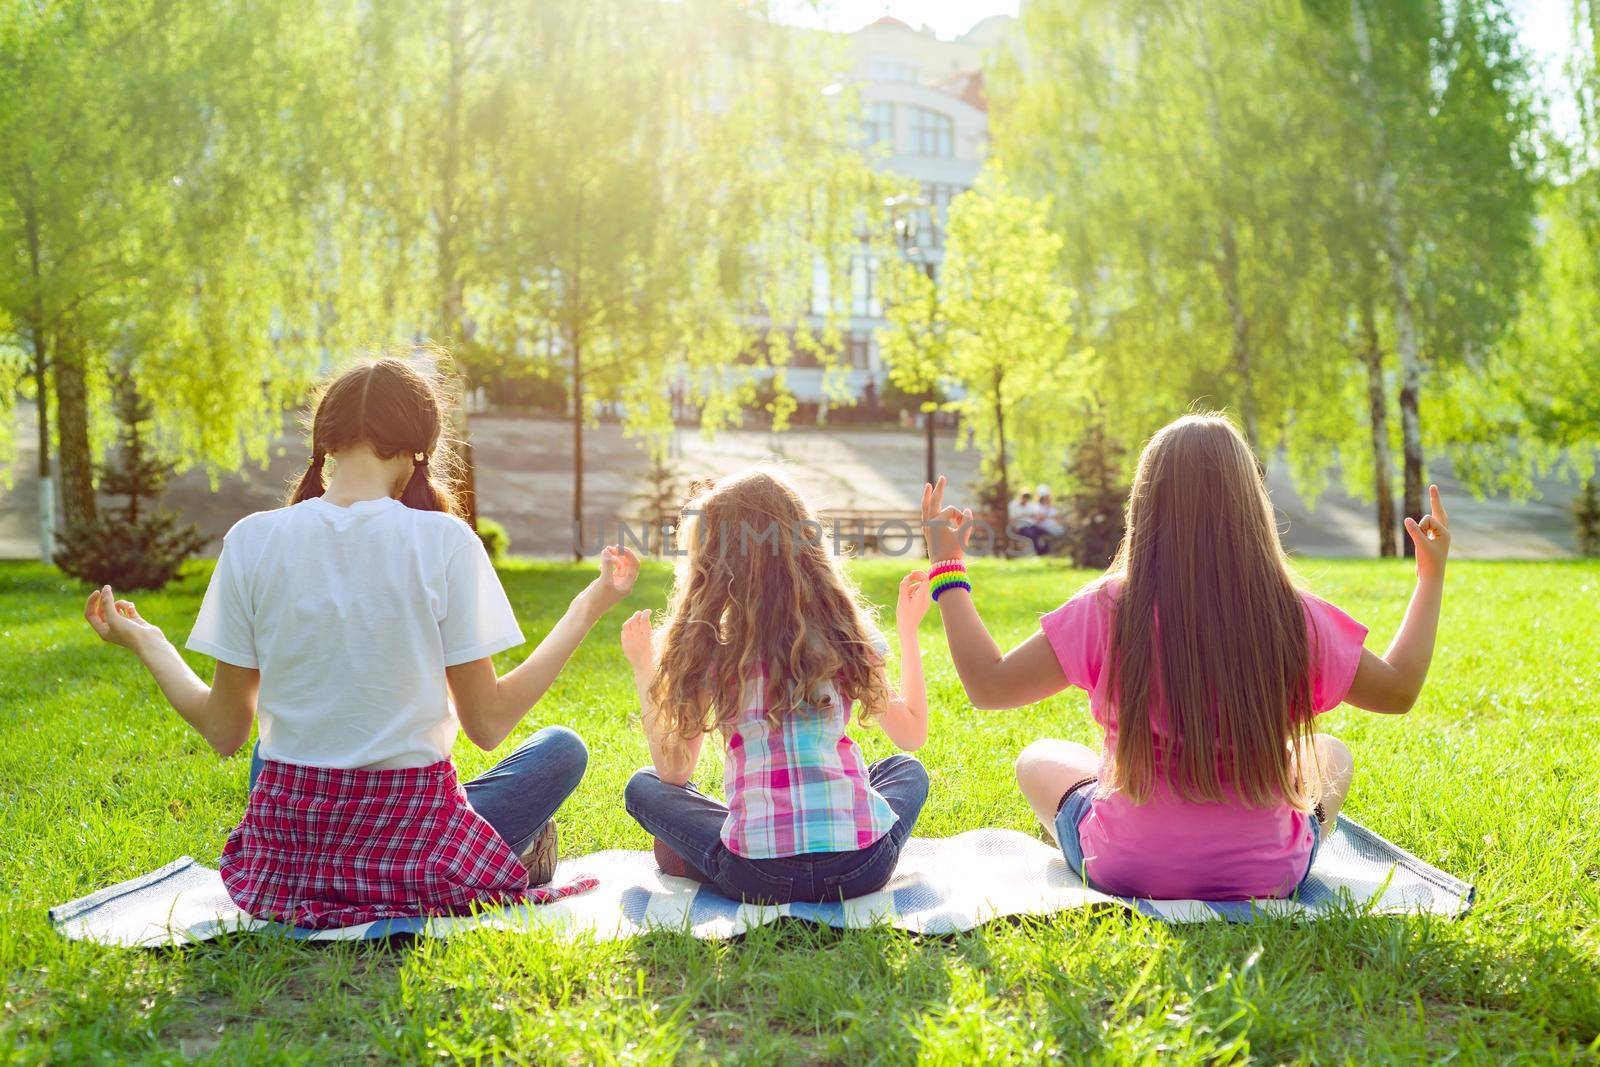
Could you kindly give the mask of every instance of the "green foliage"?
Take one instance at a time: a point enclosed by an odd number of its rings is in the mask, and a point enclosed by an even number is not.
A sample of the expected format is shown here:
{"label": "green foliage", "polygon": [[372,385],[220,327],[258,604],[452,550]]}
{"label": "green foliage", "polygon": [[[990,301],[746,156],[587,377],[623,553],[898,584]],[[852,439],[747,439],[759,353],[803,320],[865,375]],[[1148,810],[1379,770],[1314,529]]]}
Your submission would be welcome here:
{"label": "green foliage", "polygon": [[88,459],[111,429],[109,371],[113,354],[136,375],[154,409],[157,450],[186,464],[232,470],[248,459],[264,462],[285,404],[298,401],[318,359],[312,341],[316,309],[303,289],[315,234],[300,203],[317,168],[307,162],[315,146],[315,47],[297,29],[313,23],[310,0],[261,5],[215,0],[175,5],[155,0],[108,5],[54,3],[7,5],[0,12],[0,138],[8,147],[0,166],[0,244],[17,252],[0,260],[0,328],[28,352],[36,383],[69,399],[58,411],[68,514],[92,507]]}
{"label": "green foliage", "polygon": [[487,346],[477,342],[461,342],[451,353],[455,365],[471,390],[482,390],[489,404],[494,407],[564,414],[568,405],[565,369],[553,360],[527,358],[506,350]]}
{"label": "green foliage", "polygon": [[477,520],[476,531],[490,559],[496,562],[503,560],[510,550],[510,537],[504,525],[493,519],[480,515]]}
{"label": "green foliage", "polygon": [[[89,458],[109,434],[107,371],[112,354],[131,365],[157,408],[156,449],[180,462],[221,470],[258,460],[323,363],[425,337],[458,346],[497,401],[590,417],[594,401],[620,401],[631,433],[657,436],[671,425],[667,383],[681,380],[713,428],[739,418],[757,380],[774,381],[772,412],[779,427],[793,408],[783,371],[797,350],[836,365],[843,307],[811,302],[816,269],[846,293],[862,215],[889,185],[853,147],[854,90],[824,93],[841,61],[829,39],[779,26],[765,10],[730,0],[377,1],[366,3],[134,0],[115,5],[12,4],[0,20],[0,240],[20,253],[0,263],[0,341],[22,345],[47,398],[62,394],[59,429],[70,513],[93,510]],[[753,366],[738,360],[768,328],[776,339]]]}
{"label": "green foliage", "polygon": [[[1511,564],[1454,561],[1434,669],[1415,709],[1398,721],[1338,708],[1317,721],[1352,746],[1358,765],[1347,814],[1478,887],[1478,906],[1461,920],[1382,916],[1175,926],[1093,909],[932,938],[883,929],[836,931],[785,922],[728,942],[700,942],[669,933],[611,943],[492,931],[407,945],[327,944],[248,935],[169,952],[134,952],[65,941],[48,926],[45,909],[187,855],[211,861],[243,811],[249,751],[221,760],[168,708],[140,664],[97,640],[80,619],[77,586],[43,565],[0,564],[0,629],[19,668],[0,674],[0,972],[8,977],[0,1015],[0,1058],[25,1062],[390,1062],[977,1063],[1582,1062],[1600,1025],[1600,956],[1592,865],[1600,854],[1600,746],[1590,714],[1600,655],[1600,627],[1592,613],[1549,609],[1600,583],[1595,562]],[[454,757],[464,779],[481,773],[545,724],[568,723],[584,735],[592,755],[585,779],[558,815],[566,855],[650,846],[619,800],[627,777],[649,759],[617,630],[632,609],[661,604],[671,568],[648,562],[632,600],[602,620],[527,720],[492,754],[459,740]],[[922,758],[934,782],[915,835],[942,838],[985,826],[1041,834],[1013,781],[1012,763],[1023,746],[1047,734],[1092,744],[1099,734],[1078,691],[1012,712],[976,712],[962,694],[934,616],[923,623],[931,728]],[[1038,633],[1038,619],[1094,576],[1053,559],[972,562],[987,625],[1003,649]],[[1372,627],[1371,646],[1382,649],[1399,625],[1413,577],[1405,563],[1305,560],[1312,588]],[[518,562],[500,572],[526,633],[551,629],[593,569]],[[199,564],[181,581],[139,600],[141,614],[180,635],[197,612],[209,568]],[[854,562],[850,569],[871,601],[891,605],[905,561]],[[870,759],[890,752],[880,729],[852,728]],[[722,769],[710,744],[697,786],[717,790]],[[496,658],[502,672],[531,650],[531,644]],[[212,662],[186,653],[204,676]]]}
{"label": "green foliage", "polygon": [[361,60],[333,73],[344,139],[361,148],[333,167],[337,191],[328,220],[339,250],[330,296],[389,334],[408,326],[450,346],[466,343],[469,364],[496,364],[478,380],[498,398],[563,408],[575,422],[574,519],[583,513],[582,431],[598,404],[619,403],[630,435],[659,438],[671,428],[673,386],[695,400],[707,431],[741,419],[760,381],[772,384],[769,411],[780,430],[794,408],[784,372],[797,349],[837,364],[839,308],[812,305],[811,283],[818,259],[835,292],[846,292],[858,218],[882,196],[883,181],[851,144],[854,92],[823,93],[839,63],[827,39],[781,28],[764,8],[723,0],[556,0],[535,4],[488,0],[379,0],[328,15]]}
{"label": "green foliage", "polygon": [[107,494],[126,497],[126,504],[89,520],[71,520],[59,535],[55,563],[65,572],[97,586],[108,584],[123,590],[160,589],[174,578],[184,563],[210,540],[193,524],[182,524],[176,514],[153,505],[163,491],[171,467],[153,457],[147,449],[146,430],[152,416],[152,407],[127,378],[120,383],[115,407],[121,424],[121,446],[117,459],[100,469],[100,487]]}
{"label": "green foliage", "polygon": [[1255,444],[1270,451],[1281,439],[1296,398],[1316,386],[1317,313],[1324,280],[1315,262],[1319,237],[1306,210],[1307,193],[1331,179],[1307,68],[1297,60],[1306,21],[1291,1],[1233,0],[1224,3],[1122,4],[1101,0],[1055,0],[1028,6],[1014,52],[1002,57],[995,78],[996,151],[1023,189],[1052,193],[1051,227],[1062,239],[1061,263],[1076,294],[1073,306],[1079,335],[1095,349],[1094,388],[1105,400],[1115,436],[1136,441],[1196,402],[1235,410]]}
{"label": "green foliage", "polygon": [[1544,195],[1535,270],[1508,342],[1487,354],[1480,369],[1461,368],[1446,379],[1461,413],[1456,430],[1458,460],[1484,482],[1523,490],[1530,474],[1557,468],[1585,481],[1593,473],[1596,454],[1600,454],[1600,173],[1592,172]]}
{"label": "green foliage", "polygon": [[1059,470],[1069,430],[1060,414],[1073,398],[1087,355],[1072,345],[1071,293],[1059,276],[1063,240],[1049,228],[1050,202],[1020,194],[998,167],[990,167],[972,190],[957,197],[950,207],[945,260],[936,286],[919,269],[903,264],[893,273],[886,352],[895,384],[910,393],[952,384],[963,392],[952,405],[961,413],[966,433],[981,449],[1002,516],[1013,478],[1034,479]]}
{"label": "green foliage", "polygon": [[[902,412],[909,412],[915,415],[920,423],[925,407],[930,402],[928,390],[924,388],[913,391],[902,386],[891,365],[891,372],[887,383],[880,393],[880,404],[892,419],[898,420]],[[941,393],[935,392],[931,402],[941,407],[948,401]],[[887,333],[886,338],[896,336]]]}
{"label": "green foliage", "polygon": [[[1516,419],[1520,400],[1509,375],[1495,370],[1529,275],[1538,156],[1532,72],[1499,0],[1328,0],[1178,0],[1172,3],[1042,0],[1025,8],[1021,32],[998,59],[992,80],[996,153],[1021,189],[1052,194],[1051,228],[1063,238],[1061,263],[1076,293],[1074,324],[1094,352],[1092,389],[1105,400],[1112,435],[1133,442],[1192,405],[1230,408],[1264,457],[1283,448],[1299,489],[1313,499],[1339,465],[1351,491],[1391,496],[1391,453],[1404,455],[1410,489],[1422,478],[1424,409],[1429,449],[1457,451],[1461,473],[1481,489],[1498,481],[1494,452],[1473,464],[1472,448],[1513,447],[1495,431]],[[1551,395],[1575,392],[1569,377]]]}

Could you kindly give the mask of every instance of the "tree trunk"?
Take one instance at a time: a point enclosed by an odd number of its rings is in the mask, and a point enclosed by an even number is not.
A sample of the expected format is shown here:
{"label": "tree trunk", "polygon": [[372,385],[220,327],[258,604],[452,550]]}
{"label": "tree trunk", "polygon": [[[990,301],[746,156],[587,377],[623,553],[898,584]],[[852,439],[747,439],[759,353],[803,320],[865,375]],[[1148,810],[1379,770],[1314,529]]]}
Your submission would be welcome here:
{"label": "tree trunk", "polygon": [[1371,301],[1363,307],[1363,326],[1365,337],[1364,359],[1368,373],[1368,394],[1373,466],[1373,487],[1375,499],[1379,557],[1389,558],[1397,555],[1394,505],[1392,493],[1387,401],[1382,364],[1382,355]]}
{"label": "tree trunk", "polygon": [[[461,276],[458,240],[461,206],[459,179],[462,152],[461,137],[461,105],[466,71],[464,10],[461,0],[452,0],[448,12],[448,70],[443,103],[443,136],[439,156],[436,247],[439,294],[439,314],[441,341],[449,346],[464,341],[464,281]],[[470,424],[466,406],[470,397],[470,382],[463,382],[465,396],[453,414],[461,467],[460,501],[467,523],[477,529],[477,504],[475,458],[470,438]]]}
{"label": "tree trunk", "polygon": [[1010,541],[1008,534],[1010,495],[1003,397],[1002,390],[1003,374],[996,373],[994,381],[994,409],[997,439],[998,514],[999,530],[995,533],[997,554],[1009,555]]}
{"label": "tree trunk", "polygon": [[[931,485],[935,481],[937,466],[936,458],[937,386],[930,382],[927,400],[928,405],[925,415],[926,482]],[[929,285],[929,308],[928,335],[930,343],[934,341],[938,312],[938,294],[935,264],[930,260],[925,260],[924,269]]]}
{"label": "tree trunk", "polygon": [[572,363],[573,473],[573,520],[574,540],[573,553],[575,561],[582,559],[582,546],[586,543],[583,530],[584,480],[583,428],[584,416],[581,338],[575,329],[571,334]]}
{"label": "tree trunk", "polygon": [[[1389,266],[1389,278],[1396,329],[1396,347],[1401,366],[1400,408],[1404,462],[1404,515],[1422,515],[1422,486],[1424,476],[1419,404],[1421,377],[1421,359],[1416,328],[1414,304],[1409,282],[1407,257],[1402,233],[1395,172],[1388,162],[1386,138],[1373,78],[1373,52],[1362,0],[1350,0],[1352,28],[1362,68],[1361,91],[1375,140],[1378,172],[1376,185],[1377,205],[1383,229],[1383,250]],[[1414,555],[1415,547],[1408,537],[1402,545],[1407,556]]]}
{"label": "tree trunk", "polygon": [[583,333],[586,323],[583,293],[584,189],[579,185],[574,205],[572,237],[572,273],[567,281],[569,318],[568,339],[572,357],[573,479],[573,497],[574,561],[582,559],[582,547],[586,544],[583,527],[584,468],[583,439],[584,406],[582,353]]}
{"label": "tree trunk", "polygon": [[54,558],[56,520],[54,482],[51,469],[51,445],[49,399],[49,380],[50,360],[42,292],[42,273],[41,244],[37,211],[30,205],[23,210],[24,223],[34,297],[29,328],[34,358],[33,368],[36,390],[38,451],[38,527],[39,559],[49,563]]}
{"label": "tree trunk", "polygon": [[48,563],[54,558],[56,521],[54,484],[51,471],[48,372],[49,363],[48,346],[43,329],[35,325],[31,331],[34,354],[34,373],[36,392],[38,451],[38,532],[39,558]]}
{"label": "tree trunk", "polygon": [[[1402,379],[1399,397],[1404,455],[1403,515],[1419,518],[1426,513],[1423,497],[1424,473],[1419,411],[1420,367],[1413,333],[1411,355],[1408,360],[1402,349]],[[1408,537],[1402,540],[1406,557],[1415,556],[1415,543]]]}
{"label": "tree trunk", "polygon": [[87,385],[82,356],[58,334],[54,367],[57,402],[63,518],[67,522],[92,521],[97,515],[90,444],[87,404]]}

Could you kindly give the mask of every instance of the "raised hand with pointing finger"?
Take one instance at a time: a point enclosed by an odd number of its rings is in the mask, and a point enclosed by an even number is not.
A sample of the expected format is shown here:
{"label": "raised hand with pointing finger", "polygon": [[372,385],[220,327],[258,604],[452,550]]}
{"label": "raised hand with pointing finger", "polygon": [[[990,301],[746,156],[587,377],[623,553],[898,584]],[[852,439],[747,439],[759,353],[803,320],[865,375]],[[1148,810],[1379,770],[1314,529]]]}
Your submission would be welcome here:
{"label": "raised hand with pointing finger", "polygon": [[960,508],[942,503],[947,479],[941,475],[934,484],[925,484],[921,503],[922,521],[929,559],[935,561],[957,560],[963,558],[973,525],[973,514],[970,508]]}
{"label": "raised hand with pointing finger", "polygon": [[1407,515],[1404,520],[1405,528],[1415,547],[1418,579],[1442,580],[1451,543],[1448,519],[1437,485],[1429,485],[1430,513],[1419,521]]}

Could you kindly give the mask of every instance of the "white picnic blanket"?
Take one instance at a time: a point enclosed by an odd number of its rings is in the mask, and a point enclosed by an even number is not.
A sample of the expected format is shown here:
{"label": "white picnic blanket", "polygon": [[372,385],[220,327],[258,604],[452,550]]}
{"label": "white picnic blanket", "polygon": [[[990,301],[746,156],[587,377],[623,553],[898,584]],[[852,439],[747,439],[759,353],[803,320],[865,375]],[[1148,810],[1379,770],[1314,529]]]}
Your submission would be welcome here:
{"label": "white picnic blanket", "polygon": [[1048,914],[1095,904],[1133,911],[1168,923],[1219,920],[1246,922],[1265,915],[1317,916],[1334,912],[1423,913],[1454,917],[1471,908],[1473,887],[1425,863],[1345,817],[1320,849],[1313,871],[1296,899],[1227,903],[1117,898],[1088,889],[1068,868],[1059,851],[1035,837],[1015,831],[980,829],[946,839],[911,839],[893,878],[881,892],[841,903],[756,906],[729,900],[708,886],[661,874],[649,852],[606,851],[563,861],[557,871],[558,884],[590,874],[599,880],[596,888],[546,904],[494,909],[470,917],[390,920],[334,930],[305,930],[249,918],[229,901],[216,871],[185,857],[147,874],[50,910],[51,923],[67,938],[131,947],[172,946],[248,929],[313,940],[371,939],[396,934],[443,936],[474,927],[613,940],[660,928],[704,938],[728,938],[785,916],[845,928],[883,923],[917,933],[942,934],[968,930],[999,917]]}

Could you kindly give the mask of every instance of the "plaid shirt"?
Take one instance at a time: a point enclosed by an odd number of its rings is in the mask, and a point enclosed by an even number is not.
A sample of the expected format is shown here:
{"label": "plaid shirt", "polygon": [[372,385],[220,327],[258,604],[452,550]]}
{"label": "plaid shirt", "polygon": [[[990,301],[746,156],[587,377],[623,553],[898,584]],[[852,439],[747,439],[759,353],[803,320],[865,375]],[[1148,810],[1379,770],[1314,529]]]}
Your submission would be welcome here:
{"label": "plaid shirt", "polygon": [[305,927],[334,928],[393,918],[467,913],[483,906],[545,901],[564,892],[527,889],[527,872],[507,845],[470,806],[449,760],[420,768],[368,771],[322,768],[268,761],[252,790],[244,819],[227,841],[219,868],[230,898],[249,915]]}
{"label": "plaid shirt", "polygon": [[766,675],[762,671],[745,689],[747,704],[728,730],[724,783],[729,812],[721,838],[732,853],[750,859],[778,858],[810,853],[854,851],[869,847],[890,830],[897,818],[885,799],[870,786],[865,762],[857,745],[845,734],[851,709],[830,686],[831,700],[819,707],[798,709],[774,727],[767,722]]}

